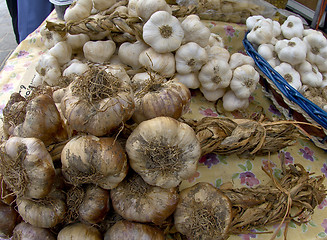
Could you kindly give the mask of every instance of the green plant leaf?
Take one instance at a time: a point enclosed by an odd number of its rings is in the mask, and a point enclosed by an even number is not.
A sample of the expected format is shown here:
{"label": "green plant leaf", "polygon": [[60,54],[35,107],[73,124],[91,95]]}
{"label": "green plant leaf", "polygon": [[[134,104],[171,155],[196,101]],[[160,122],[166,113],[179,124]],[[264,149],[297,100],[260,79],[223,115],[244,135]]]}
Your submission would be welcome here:
{"label": "green plant leaf", "polygon": [[234,179],[238,178],[240,174],[238,173],[236,173],[232,175],[232,179]]}
{"label": "green plant leaf", "polygon": [[308,222],[310,223],[309,224],[313,227],[317,227],[317,226],[312,220]]}
{"label": "green plant leaf", "polygon": [[243,171],[247,171],[247,168],[241,164],[238,164],[238,165]]}
{"label": "green plant leaf", "polygon": [[308,226],[306,224],[302,224],[301,227],[302,228],[302,232],[306,232],[308,230]]}
{"label": "green plant leaf", "polygon": [[318,236],[322,238],[326,237],[327,236],[325,232],[321,232],[317,234],[319,235]]}
{"label": "green plant leaf", "polygon": [[289,224],[289,227],[294,228],[298,227],[297,226],[292,220]]}
{"label": "green plant leaf", "polygon": [[252,165],[251,161],[247,160],[246,163],[246,165],[245,165],[248,171],[251,171],[253,166]]}

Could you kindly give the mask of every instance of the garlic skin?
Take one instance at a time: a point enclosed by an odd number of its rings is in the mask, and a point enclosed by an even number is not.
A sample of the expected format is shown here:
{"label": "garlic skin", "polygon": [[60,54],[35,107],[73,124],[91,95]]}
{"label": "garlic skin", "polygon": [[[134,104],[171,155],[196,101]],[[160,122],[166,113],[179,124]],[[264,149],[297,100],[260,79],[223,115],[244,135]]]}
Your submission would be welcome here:
{"label": "garlic skin", "polygon": [[177,188],[163,188],[156,186],[151,186],[144,181],[140,175],[134,173],[129,176],[115,188],[111,190],[110,195],[111,195],[112,205],[116,213],[117,213],[125,219],[129,221],[142,222],[142,223],[151,222],[159,225],[163,223],[167,217],[173,213],[175,209],[179,199]]}
{"label": "garlic skin", "polygon": [[260,77],[259,73],[255,70],[253,66],[246,64],[238,67],[234,69],[233,76],[233,77],[230,83],[230,87],[231,89],[234,93],[236,97],[243,99],[248,99],[253,92],[255,91],[257,84],[259,81]]}
{"label": "garlic skin", "polygon": [[279,65],[280,63],[279,59],[278,58],[276,51],[275,53],[275,49],[274,45],[270,44],[263,44],[258,47],[258,52],[273,68]]}
{"label": "garlic skin", "polygon": [[200,87],[200,81],[198,79],[198,73],[190,73],[188,74],[176,74],[174,80],[185,85],[187,87],[191,89],[196,89]]}
{"label": "garlic skin", "polygon": [[71,47],[73,52],[79,51],[79,50],[83,49],[84,44],[89,41],[90,41],[90,37],[86,34],[75,34],[75,35],[67,33],[66,41]]}
{"label": "garlic skin", "polygon": [[172,11],[170,7],[166,2],[165,0],[159,0],[155,1],[151,0],[138,0],[140,1],[136,1],[136,7],[135,7],[138,18],[139,17],[145,22],[155,13],[159,11],[165,11],[169,13],[170,14],[172,14]]}
{"label": "garlic skin", "polygon": [[230,111],[231,112],[240,109],[246,109],[249,105],[249,100],[245,98],[246,99],[241,99],[237,97],[236,97],[235,93],[231,90],[230,90],[226,92],[223,97],[223,107],[226,111]]}
{"label": "garlic skin", "polygon": [[301,90],[300,89],[302,86],[301,77],[299,73],[293,67],[293,66],[287,63],[281,63],[281,64],[277,66],[274,68],[289,84],[297,90]]}
{"label": "garlic skin", "polygon": [[116,0],[92,0],[93,2],[93,7],[98,10],[101,11],[102,11],[109,8],[116,3]]}
{"label": "garlic skin", "polygon": [[230,66],[232,70],[236,69],[236,68],[241,66],[244,65],[250,65],[254,67],[255,66],[254,59],[253,61],[252,57],[245,55],[241,53],[233,53],[230,58],[229,63]]}
{"label": "garlic skin", "polygon": [[160,53],[156,52],[153,48],[148,48],[140,54],[139,59],[140,64],[148,69],[158,73],[162,76],[167,78],[172,77],[175,73],[175,57],[173,53]]}
{"label": "garlic skin", "polygon": [[162,76],[151,73],[141,73],[135,75],[132,80],[135,97],[134,99],[135,103],[135,110],[132,119],[137,123],[160,116],[166,116],[171,117],[177,119],[183,115],[187,110],[190,102],[191,94],[188,88],[183,84],[173,80],[165,81]]}
{"label": "garlic skin", "polygon": [[[232,210],[232,204],[229,198],[217,188],[208,183],[200,182],[191,187],[182,190],[180,194],[180,200],[174,213],[174,224],[177,230],[178,231],[183,234],[189,239],[194,240],[199,239],[206,240],[210,240],[214,239],[218,240],[227,239],[229,235],[229,229],[231,225],[233,217]],[[215,222],[215,224],[209,224],[205,229],[197,227],[204,222],[208,222],[211,218],[211,222]]]}
{"label": "garlic skin", "polygon": [[38,240],[56,240],[56,236],[48,229],[40,228],[41,227],[36,227],[30,224],[24,222],[20,222],[14,229],[13,234],[13,239],[27,240],[31,239]]}
{"label": "garlic skin", "polygon": [[208,63],[204,65],[199,73],[198,77],[201,84],[202,88],[209,90],[214,90],[220,88],[224,88],[228,87],[232,78],[232,71],[228,63],[223,60],[219,60],[215,59],[208,62]]}
{"label": "garlic skin", "polygon": [[220,47],[216,45],[215,46],[209,47],[208,46],[205,48],[208,54],[208,60],[218,59],[222,60],[226,62],[228,62],[230,58],[230,54],[228,50],[223,47]]}
{"label": "garlic skin", "polygon": [[[109,73],[105,74],[112,81],[118,80],[120,87],[125,90],[123,91],[118,90],[110,96],[106,96],[105,91],[101,99],[91,100],[83,96],[78,95],[75,91],[81,87],[80,82],[85,78],[85,74],[92,77],[91,81],[96,81],[95,77],[102,70],[97,70],[97,73],[92,73],[91,76],[89,71],[85,72],[82,76],[78,77],[69,85],[60,105],[62,113],[67,120],[71,128],[79,132],[89,133],[96,136],[102,136],[111,132],[129,119],[132,115],[134,111],[134,97],[131,89],[129,77],[123,68],[113,65],[109,65],[106,70]],[[101,89],[97,89],[97,93],[101,93]],[[90,71],[96,71],[91,69]]]}
{"label": "garlic skin", "polygon": [[201,153],[200,144],[196,137],[193,129],[187,125],[169,117],[156,117],[156,118],[141,122],[128,138],[126,145],[126,150],[130,161],[130,165],[148,184],[165,188],[169,188],[178,186],[182,180],[187,179],[195,173]]}
{"label": "garlic skin", "polygon": [[51,228],[62,222],[64,219],[66,211],[65,197],[64,193],[58,190],[54,190],[44,199],[17,198],[16,202],[17,202],[18,213],[20,214],[24,221],[36,227],[45,228]]}
{"label": "garlic skin", "polygon": [[40,75],[42,84],[44,82],[51,86],[54,86],[59,85],[59,79],[61,75],[61,70],[57,58],[51,55],[46,53],[41,56],[36,66],[35,67],[36,72]]}
{"label": "garlic skin", "polygon": [[325,63],[327,58],[327,40],[322,34],[312,33],[303,38],[303,42],[306,44],[307,48],[306,58],[309,63],[317,65],[321,65]]}
{"label": "garlic skin", "polygon": [[60,66],[62,66],[70,61],[72,57],[72,49],[70,45],[65,41],[60,41],[62,42],[59,42],[47,52],[56,58]]}
{"label": "garlic skin", "polygon": [[137,2],[140,0],[129,0],[127,5],[128,11],[128,15],[132,17],[138,17],[136,10]]}
{"label": "garlic skin", "polygon": [[201,91],[203,95],[206,100],[214,102],[223,97],[226,91],[226,88],[219,88],[215,90],[211,90],[200,87],[200,91]]}
{"label": "garlic skin", "polygon": [[297,66],[296,65],[296,69],[299,73],[301,77],[301,82],[302,80],[303,85],[308,85],[312,87],[319,87],[321,86],[323,81],[323,77],[316,65],[313,65],[307,61],[305,61]]}
{"label": "garlic skin", "polygon": [[62,228],[57,237],[57,240],[79,240],[83,239],[84,240],[103,240],[103,238],[101,234],[97,228],[83,223],[74,223],[72,224]]}
{"label": "garlic skin", "polygon": [[63,37],[57,32],[53,31],[49,31],[46,27],[45,25],[41,27],[40,32],[41,38],[43,42],[47,49],[51,49],[55,44],[61,41],[64,41],[65,39],[65,37]]}
{"label": "garlic skin", "polygon": [[138,69],[142,66],[139,62],[139,55],[145,50],[149,48],[150,47],[141,41],[135,41],[137,42],[133,43],[126,42],[120,45],[118,52],[119,60],[120,58],[121,62],[132,67],[134,69]]}
{"label": "garlic skin", "polygon": [[[126,156],[123,149],[115,139],[107,137],[103,137],[99,138],[91,135],[85,135],[81,136],[78,136],[72,139],[66,144],[61,153],[62,171],[64,178],[70,183],[75,186],[78,186],[85,183],[91,183],[108,190],[114,188],[123,180],[127,173],[128,167]],[[84,176],[84,178],[80,178],[79,176]]]}
{"label": "garlic skin", "polygon": [[93,3],[92,0],[78,0],[76,1],[70,5],[70,7],[66,9],[64,16],[64,19],[66,23],[69,22],[76,22],[84,19],[90,16],[91,15],[91,11],[93,7]]}
{"label": "garlic skin", "polygon": [[84,44],[83,49],[84,55],[86,59],[95,63],[103,63],[109,61],[110,58],[114,53],[116,49],[116,45],[114,41],[110,40],[106,40],[108,41],[98,41],[92,42],[94,41],[89,41]]}
{"label": "garlic skin", "polygon": [[286,39],[277,41],[275,45],[275,50],[280,60],[288,63],[294,66],[301,63],[306,59],[307,51],[307,46],[300,38],[296,37],[293,38],[289,40]]}
{"label": "garlic skin", "polygon": [[176,68],[177,72],[181,74],[186,74],[199,71],[204,64],[208,61],[208,55],[205,49],[199,46],[196,42],[190,42],[183,45],[177,50],[175,54]]}
{"label": "garlic skin", "polygon": [[[0,201],[0,217],[1,215],[0,222],[0,238],[5,239],[11,239],[15,226],[20,222],[20,218],[18,213],[17,212],[14,208],[14,206],[8,205]],[[13,203],[15,200],[12,201],[12,202]]]}
{"label": "garlic skin", "polygon": [[144,24],[143,29],[143,38],[145,42],[153,48],[156,52],[161,53],[166,53],[171,52],[176,50],[181,46],[182,40],[184,36],[184,32],[178,19],[169,13],[165,11],[158,11],[153,14],[148,21]]}
{"label": "garlic skin", "polygon": [[247,37],[250,42],[258,45],[266,43],[270,43],[273,37],[273,23],[271,19],[263,19],[258,21],[257,21],[253,27],[253,29],[248,33]]}
{"label": "garlic skin", "polygon": [[288,39],[291,39],[295,37],[302,38],[303,34],[304,27],[302,21],[299,17],[292,15],[291,15],[287,17],[287,18],[281,26],[281,31],[284,37]]}
{"label": "garlic skin", "polygon": [[255,16],[251,16],[246,19],[246,26],[248,31],[251,31],[254,27],[255,24],[260,20],[264,19],[264,17],[260,15],[253,15]]}
{"label": "garlic skin", "polygon": [[144,224],[122,220],[117,222],[106,232],[104,236],[104,240],[118,240],[125,239],[123,240],[142,239],[161,240],[165,240],[165,236],[164,234],[159,228],[151,226]]}
{"label": "garlic skin", "polygon": [[19,164],[22,168],[21,173],[19,173],[14,169],[10,169],[10,165],[8,165],[8,171],[14,171],[14,174],[26,174],[27,180],[20,182],[15,182],[15,178],[12,179],[8,176],[3,174],[3,179],[11,190],[18,196],[24,196],[30,198],[42,198],[48,195],[51,190],[54,181],[55,171],[52,159],[45,146],[41,140],[34,138],[12,137],[2,144],[1,150],[7,157],[3,157],[3,162],[12,159],[12,162],[19,160]]}
{"label": "garlic skin", "polygon": [[211,47],[214,46],[218,46],[223,48],[224,46],[224,41],[222,37],[215,33],[211,33],[209,38],[208,45],[206,45]]}
{"label": "garlic skin", "polygon": [[74,74],[78,75],[82,75],[82,74],[90,69],[88,65],[85,63],[80,62],[80,61],[77,60],[73,62],[63,71],[63,76],[68,76]]}
{"label": "garlic skin", "polygon": [[184,36],[183,43],[194,42],[201,46],[201,47],[205,47],[208,45],[211,34],[210,29],[205,26],[200,20],[199,16],[192,14],[193,15],[189,15],[182,21],[181,25],[184,32]]}

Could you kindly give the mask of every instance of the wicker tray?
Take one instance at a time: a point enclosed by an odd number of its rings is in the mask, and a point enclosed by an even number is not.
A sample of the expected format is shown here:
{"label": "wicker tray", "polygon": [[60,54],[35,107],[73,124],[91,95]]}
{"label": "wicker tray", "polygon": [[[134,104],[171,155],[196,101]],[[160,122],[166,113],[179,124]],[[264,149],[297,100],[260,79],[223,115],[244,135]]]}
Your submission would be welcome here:
{"label": "wicker tray", "polygon": [[246,32],[243,42],[244,47],[248,55],[254,59],[257,69],[263,78],[260,82],[266,92],[266,94],[273,102],[277,108],[287,119],[291,119],[308,122],[319,126],[320,128],[308,125],[301,125],[301,127],[316,145],[322,149],[327,150],[327,113],[315,104],[306,98],[294,88],[288,84],[286,80],[270,66],[268,62],[261,56],[258,53],[251,43],[247,39],[247,34]]}

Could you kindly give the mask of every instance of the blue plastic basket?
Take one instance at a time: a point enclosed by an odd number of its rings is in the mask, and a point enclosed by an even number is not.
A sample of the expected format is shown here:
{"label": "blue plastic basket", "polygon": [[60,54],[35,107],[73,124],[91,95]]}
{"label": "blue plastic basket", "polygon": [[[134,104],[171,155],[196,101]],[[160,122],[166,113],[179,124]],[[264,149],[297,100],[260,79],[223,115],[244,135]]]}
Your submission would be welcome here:
{"label": "blue plastic basket", "polygon": [[[306,98],[294,88],[290,85],[287,82],[278,72],[274,70],[266,60],[261,56],[258,53],[251,43],[247,39],[247,34],[246,32],[243,42],[244,47],[248,55],[252,57],[256,65],[263,74],[274,84],[281,94],[282,94],[290,101],[295,104],[303,110],[310,118],[315,121],[309,121],[311,120],[306,118],[309,122],[318,124],[326,130],[327,128],[327,113],[318,106]],[[326,140],[326,136],[318,141],[323,144],[324,144]]]}

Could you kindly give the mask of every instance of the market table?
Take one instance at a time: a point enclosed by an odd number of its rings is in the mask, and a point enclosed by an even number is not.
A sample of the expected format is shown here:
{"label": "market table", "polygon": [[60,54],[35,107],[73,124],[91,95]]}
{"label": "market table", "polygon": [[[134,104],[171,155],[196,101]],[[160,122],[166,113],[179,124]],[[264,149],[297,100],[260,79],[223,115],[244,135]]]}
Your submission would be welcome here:
{"label": "market table", "polygon": [[[198,182],[208,182],[219,188],[223,184],[231,182],[237,187],[254,187],[266,184],[270,181],[269,177],[263,172],[262,167],[267,169],[268,165],[272,166],[273,174],[278,177],[281,173],[280,158],[281,154],[275,153],[274,154],[263,156],[258,156],[253,159],[241,158],[236,155],[220,156],[222,155],[210,154],[206,155],[199,160],[199,166],[195,175],[191,178],[181,184],[180,189],[193,185]],[[0,73],[0,112],[2,117],[2,111],[6,104],[11,94],[16,91],[21,91],[23,95],[29,93],[28,83],[33,77],[34,71],[34,67],[41,55],[47,51],[46,47],[43,44],[40,34],[40,28],[44,23],[40,27],[21,42],[6,62],[3,69]],[[252,94],[249,107],[243,111],[226,112],[222,110],[221,102],[216,103],[206,101],[198,90],[192,91],[192,95],[191,104],[188,112],[184,116],[185,118],[198,120],[206,116],[227,116],[233,118],[248,118],[256,114],[263,114],[268,118],[272,120],[280,120],[285,119],[268,98],[264,95],[262,87],[258,85],[256,91]],[[313,172],[316,175],[323,175],[327,176],[327,155],[325,151],[317,147],[309,140],[304,138],[297,140],[293,146],[287,147],[282,150],[285,156],[286,164],[292,164],[299,163],[303,165],[307,171]],[[306,223],[299,226],[291,222],[289,225],[287,236],[290,239],[306,240],[321,239],[327,239],[327,199],[325,199],[315,210],[311,220]],[[241,24],[235,24],[222,22],[206,21],[206,25],[214,32],[220,35],[224,40],[225,46],[231,53],[238,52],[244,52],[242,42],[247,28]],[[268,231],[274,232],[278,226],[277,224],[266,229],[254,229],[251,234],[243,234],[236,236],[232,236],[228,239],[234,240],[239,239],[269,239],[273,234],[257,234],[257,232]],[[284,225],[277,235],[277,239],[283,239]],[[57,15],[53,12],[46,20],[55,20]]]}

